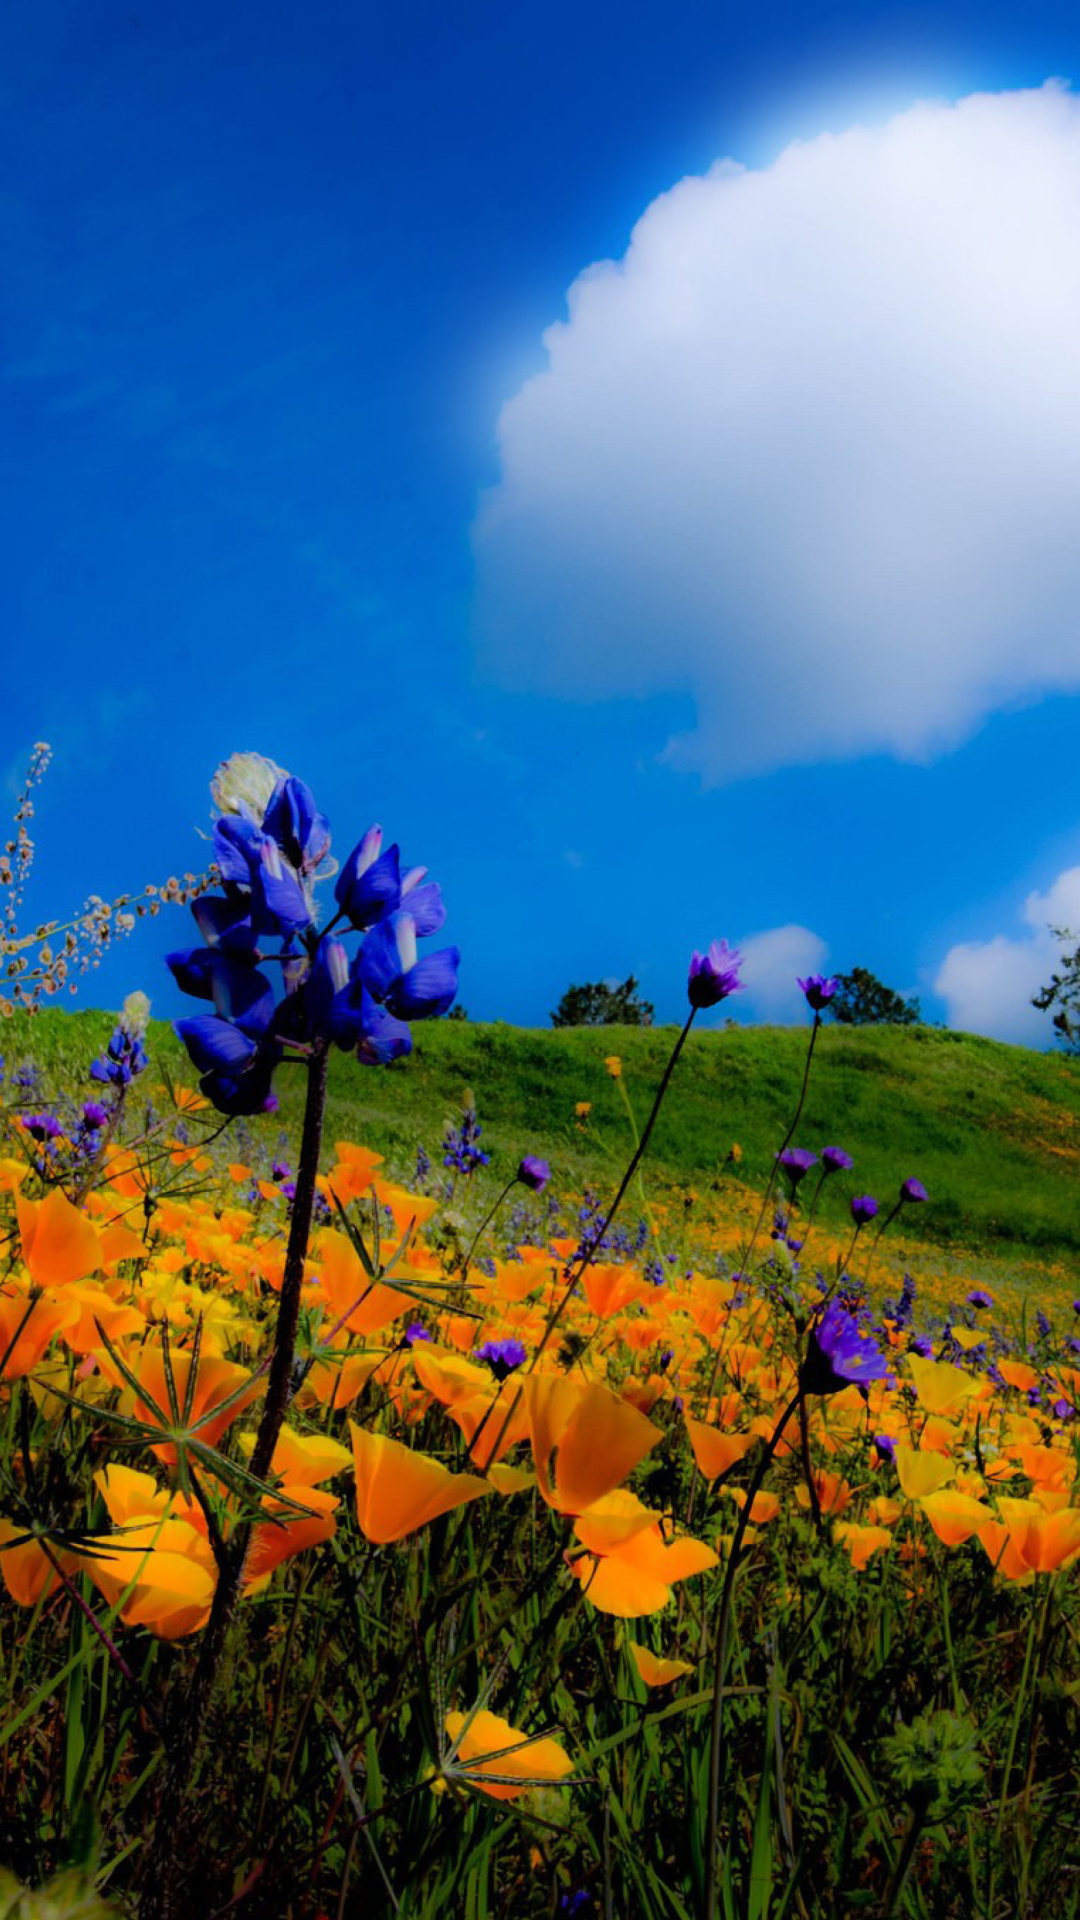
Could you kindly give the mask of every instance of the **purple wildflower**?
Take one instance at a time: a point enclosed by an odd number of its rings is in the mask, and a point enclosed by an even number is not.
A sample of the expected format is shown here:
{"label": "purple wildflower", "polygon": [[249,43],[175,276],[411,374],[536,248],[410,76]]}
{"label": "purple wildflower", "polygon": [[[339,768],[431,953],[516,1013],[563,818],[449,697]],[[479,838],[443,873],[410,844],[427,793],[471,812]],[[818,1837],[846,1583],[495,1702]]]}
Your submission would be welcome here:
{"label": "purple wildflower", "polygon": [[874,1436],[873,1444],[879,1459],[891,1462],[895,1460],[896,1443],[892,1437],[883,1433]]}
{"label": "purple wildflower", "polygon": [[974,1288],[966,1296],[966,1304],[977,1309],[989,1309],[994,1305],[993,1296],[984,1288]]}
{"label": "purple wildflower", "polygon": [[476,1349],[474,1358],[487,1362],[495,1376],[501,1382],[525,1362],[527,1355],[525,1347],[516,1338],[507,1338],[500,1341],[488,1341]]}
{"label": "purple wildflower", "polygon": [[832,1000],[840,984],[837,978],[815,974],[804,978],[797,978],[797,984],[805,996],[808,1004],[815,1013],[819,1012]]}
{"label": "purple wildflower", "polygon": [[547,1161],[533,1154],[525,1154],[522,1159],[517,1170],[517,1181],[536,1193],[541,1193],[551,1179],[550,1166]]}
{"label": "purple wildflower", "polygon": [[82,1118],[83,1124],[87,1129],[95,1131],[105,1125],[108,1119],[108,1111],[102,1103],[95,1101],[87,1101],[82,1108]]}
{"label": "purple wildflower", "polygon": [[856,1226],[860,1228],[870,1222],[879,1213],[879,1203],[871,1195],[853,1196],[850,1203],[851,1216]]}
{"label": "purple wildflower", "polygon": [[851,1169],[853,1165],[853,1158],[838,1146],[826,1146],[821,1152],[821,1161],[824,1172],[829,1173],[836,1171],[846,1171]]}
{"label": "purple wildflower", "polygon": [[691,958],[688,980],[688,996],[691,1007],[697,1009],[711,1008],[742,988],[738,972],[743,963],[742,956],[724,940],[712,942],[704,955],[694,950]]}
{"label": "purple wildflower", "polygon": [[785,1148],[777,1157],[780,1167],[788,1174],[793,1186],[797,1185],[817,1162],[817,1156],[807,1149]]}
{"label": "purple wildflower", "polygon": [[839,1391],[850,1385],[862,1387],[887,1376],[888,1363],[875,1342],[862,1330],[857,1319],[834,1300],[829,1303],[810,1329],[808,1349],[800,1374],[802,1392],[823,1395]]}
{"label": "purple wildflower", "polygon": [[431,1334],[421,1322],[413,1322],[406,1328],[404,1338],[410,1347],[419,1342],[430,1342],[432,1338]]}
{"label": "purple wildflower", "polygon": [[900,1198],[902,1202],[921,1203],[927,1202],[928,1196],[925,1188],[920,1181],[914,1178],[909,1178],[903,1182],[900,1191]]}

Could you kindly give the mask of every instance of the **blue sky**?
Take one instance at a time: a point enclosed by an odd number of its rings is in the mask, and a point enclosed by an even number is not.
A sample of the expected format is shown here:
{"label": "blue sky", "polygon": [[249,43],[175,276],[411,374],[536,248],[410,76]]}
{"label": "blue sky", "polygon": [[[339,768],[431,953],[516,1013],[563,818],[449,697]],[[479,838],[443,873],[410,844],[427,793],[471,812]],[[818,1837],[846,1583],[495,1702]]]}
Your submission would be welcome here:
{"label": "blue sky", "polygon": [[[635,973],[663,1019],[681,1014],[688,952],[718,936],[750,943],[756,981],[740,1017],[795,1017],[785,986],[797,965],[869,966],[941,1019],[1040,1043],[1025,1002],[1053,958],[1045,921],[1080,919],[1080,809],[1074,775],[1080,665],[1074,588],[1079,374],[1074,212],[1080,207],[1079,108],[1047,80],[1080,81],[1080,22],[1066,6],[783,7],[422,5],[398,13],[351,4],[37,4],[0,20],[4,570],[4,772],[9,793],[36,738],[57,755],[38,804],[32,919],[200,864],[213,767],[233,749],[257,748],[308,780],[331,819],[341,858],[374,819],[442,882],[471,1014],[541,1025],[569,981]],[[163,1014],[180,1010],[161,956],[190,937],[179,911],[143,928],[80,986],[80,1002],[110,1005],[142,986]]]}

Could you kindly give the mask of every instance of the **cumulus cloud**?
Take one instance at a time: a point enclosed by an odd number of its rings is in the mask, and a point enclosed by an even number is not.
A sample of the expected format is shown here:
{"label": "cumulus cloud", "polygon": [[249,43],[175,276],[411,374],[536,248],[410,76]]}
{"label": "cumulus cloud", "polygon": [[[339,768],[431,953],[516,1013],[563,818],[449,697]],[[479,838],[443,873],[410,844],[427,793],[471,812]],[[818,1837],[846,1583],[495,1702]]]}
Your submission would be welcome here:
{"label": "cumulus cloud", "polygon": [[916,105],[885,124],[796,143],[762,171],[722,162],[655,199],[635,227],[625,258],[590,266],[570,288],[568,317],[544,335],[549,364],[505,405],[498,425],[502,479],[484,498],[475,528],[477,645],[484,668],[505,686],[587,698],[671,692],[693,698],[698,730],[670,744],[669,757],[714,781],[794,763],[883,751],[920,759],[958,743],[994,708],[1080,685],[1080,248],[1080,102],[1057,83],[1035,90]]}
{"label": "cumulus cloud", "polygon": [[1031,997],[1046,985],[1061,960],[1062,944],[1052,929],[1073,930],[1080,936],[1080,866],[1063,871],[1046,893],[1032,892],[1023,904],[1022,919],[1027,931],[1018,938],[1000,934],[984,942],[963,943],[951,947],[934,981],[934,991],[945,1000],[949,1026],[1036,1048],[1049,1045],[1053,1037],[1050,1014],[1031,1007]]}
{"label": "cumulus cloud", "polygon": [[[807,1006],[797,984],[797,978],[823,971],[828,951],[825,942],[808,928],[797,924],[788,924],[761,932],[739,941],[738,946],[744,960],[741,977],[746,990],[748,1009],[759,1021],[783,1023],[794,1021]],[[738,1009],[738,1002],[732,1002],[728,1009],[734,1014]]]}

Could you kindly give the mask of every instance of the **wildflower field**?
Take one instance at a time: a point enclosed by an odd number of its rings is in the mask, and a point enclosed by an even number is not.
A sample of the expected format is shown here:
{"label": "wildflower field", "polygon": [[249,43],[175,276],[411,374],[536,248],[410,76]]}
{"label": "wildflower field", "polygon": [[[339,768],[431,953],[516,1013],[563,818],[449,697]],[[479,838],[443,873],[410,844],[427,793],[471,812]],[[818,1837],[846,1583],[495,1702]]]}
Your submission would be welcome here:
{"label": "wildflower field", "polygon": [[[334,1920],[360,1915],[765,1920],[791,1915],[1064,1916],[1080,1913],[1079,1355],[1070,1174],[1080,1103],[1068,1064],[922,1032],[844,1040],[822,1029],[833,982],[801,981],[810,1023],[799,1034],[697,1035],[693,1023],[739,991],[739,956],[718,940],[689,960],[683,1029],[524,1038],[438,1021],[456,995],[458,950],[429,947],[446,919],[439,889],[368,831],[317,900],[330,834],[306,786],[249,755],[219,770],[213,872],[193,888],[196,944],[170,954],[172,975],[200,1010],[162,1035],[137,995],[115,1021],[17,1012],[5,1025],[0,1184],[0,1914]],[[942,1076],[967,1046],[936,1119],[881,1124],[881,1107]],[[1009,1053],[1010,1099],[994,1107],[993,1076]]]}

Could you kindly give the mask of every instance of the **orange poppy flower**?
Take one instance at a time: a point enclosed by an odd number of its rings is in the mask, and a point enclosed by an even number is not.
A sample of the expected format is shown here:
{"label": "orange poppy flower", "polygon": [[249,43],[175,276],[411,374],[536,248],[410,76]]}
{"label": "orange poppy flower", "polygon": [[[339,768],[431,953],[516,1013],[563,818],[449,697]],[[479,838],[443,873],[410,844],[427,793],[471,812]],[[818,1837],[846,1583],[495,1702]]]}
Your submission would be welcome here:
{"label": "orange poppy flower", "polygon": [[[534,1373],[521,1380],[538,1482],[544,1501],[563,1512],[580,1514],[618,1486],[660,1439],[659,1430],[643,1415],[606,1387],[559,1375]],[[558,1467],[553,1479],[551,1470],[553,1454]]]}
{"label": "orange poppy flower", "polygon": [[443,1764],[447,1772],[496,1800],[515,1799],[534,1786],[556,1784],[573,1771],[573,1764],[558,1742],[551,1737],[532,1738],[487,1710],[478,1710],[468,1717],[462,1712],[447,1712],[444,1728],[452,1744],[452,1759]]}
{"label": "orange poppy flower", "polygon": [[356,1475],[356,1495],[359,1526],[367,1539],[381,1545],[400,1540],[445,1513],[491,1492],[488,1482],[471,1474],[455,1474],[430,1456],[418,1452],[381,1434],[370,1433],[349,1421]]}
{"label": "orange poppy flower", "polygon": [[11,1381],[25,1376],[38,1365],[55,1333],[78,1316],[78,1306],[63,1295],[41,1294],[34,1297],[20,1291],[0,1293],[0,1379]]}
{"label": "orange poppy flower", "polygon": [[15,1201],[23,1261],[36,1287],[60,1286],[82,1279],[99,1270],[101,1263],[99,1235],[93,1224],[58,1188],[54,1188],[42,1200],[33,1201],[16,1192]]}
{"label": "orange poppy flower", "polygon": [[631,1640],[627,1640],[627,1651],[640,1678],[648,1688],[658,1688],[672,1684],[675,1680],[693,1672],[693,1663],[678,1659],[666,1659],[657,1655],[646,1647]]}

